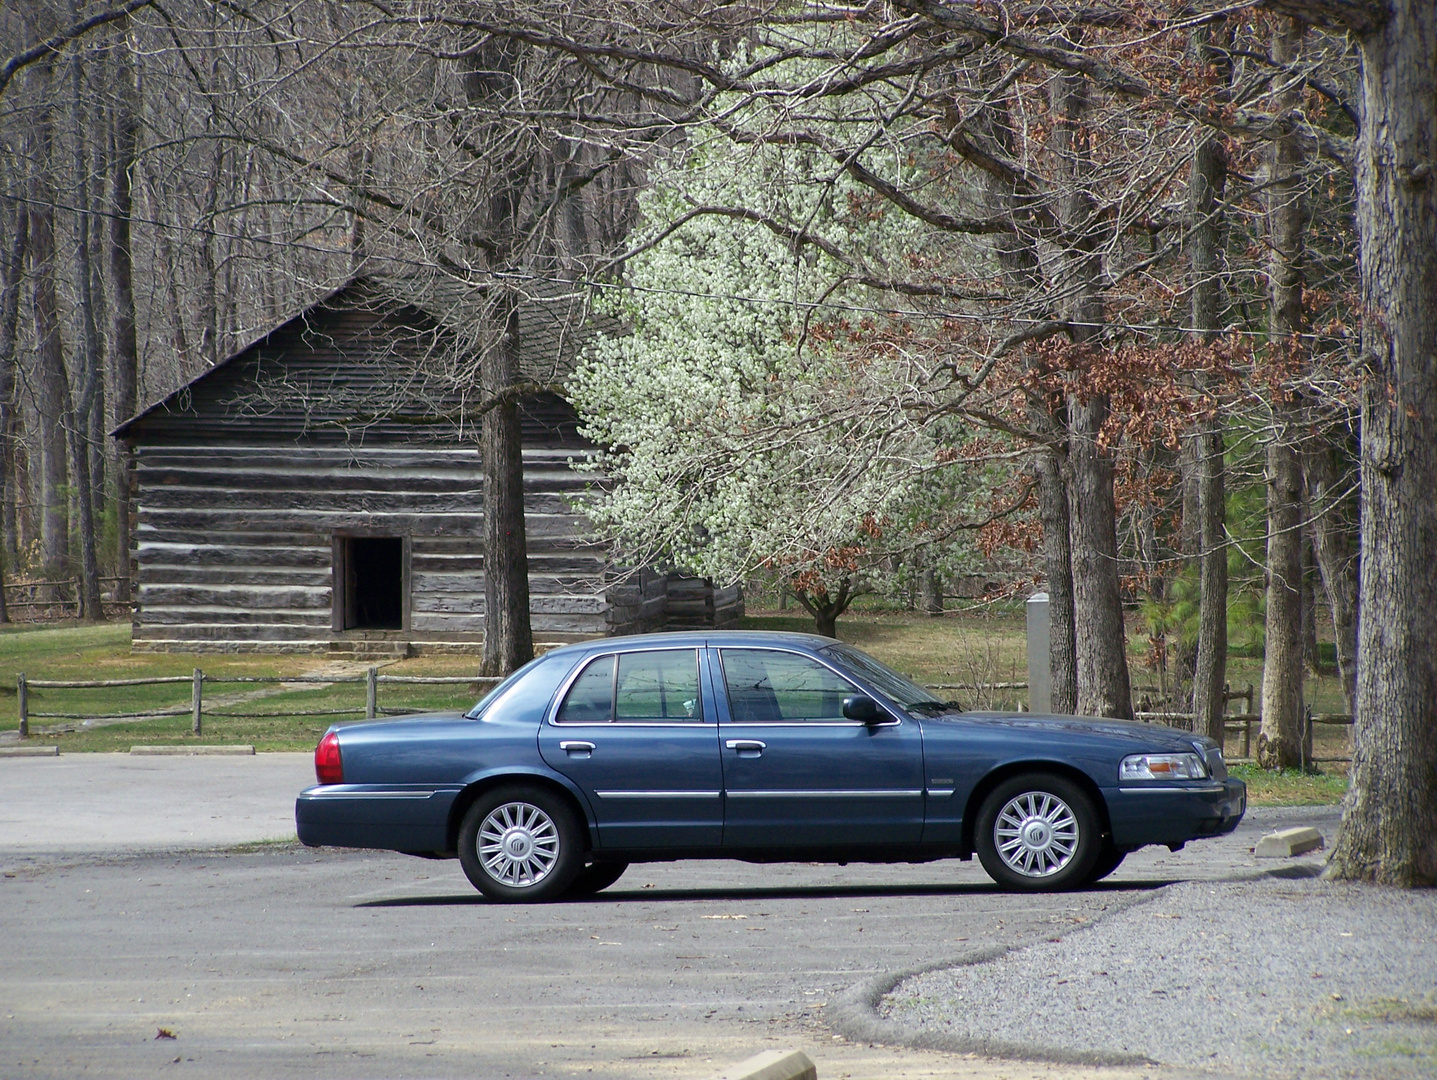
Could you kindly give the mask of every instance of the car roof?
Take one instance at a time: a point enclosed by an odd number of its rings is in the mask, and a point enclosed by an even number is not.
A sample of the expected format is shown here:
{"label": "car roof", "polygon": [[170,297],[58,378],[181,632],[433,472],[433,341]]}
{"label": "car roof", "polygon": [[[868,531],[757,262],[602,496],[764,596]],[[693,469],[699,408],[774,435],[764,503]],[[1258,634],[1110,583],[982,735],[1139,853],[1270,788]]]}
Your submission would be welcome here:
{"label": "car roof", "polygon": [[637,647],[652,648],[662,647],[741,646],[775,646],[784,645],[812,649],[837,644],[837,640],[815,634],[781,631],[755,630],[691,630],[602,638],[566,645],[544,654],[548,656],[605,651]]}

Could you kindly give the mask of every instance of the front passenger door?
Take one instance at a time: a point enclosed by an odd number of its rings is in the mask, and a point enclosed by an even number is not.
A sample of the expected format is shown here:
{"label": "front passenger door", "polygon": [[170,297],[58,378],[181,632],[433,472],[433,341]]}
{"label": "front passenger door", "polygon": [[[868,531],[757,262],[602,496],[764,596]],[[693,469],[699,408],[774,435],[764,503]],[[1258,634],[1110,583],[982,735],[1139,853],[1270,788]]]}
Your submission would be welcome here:
{"label": "front passenger door", "polygon": [[918,723],[885,713],[881,722],[870,724],[847,719],[841,711],[844,697],[864,692],[844,675],[807,654],[776,649],[725,648],[715,651],[720,662],[714,677],[726,690],[719,727],[725,796],[723,846],[736,849],[805,846],[845,847],[919,842],[924,820],[922,737]]}

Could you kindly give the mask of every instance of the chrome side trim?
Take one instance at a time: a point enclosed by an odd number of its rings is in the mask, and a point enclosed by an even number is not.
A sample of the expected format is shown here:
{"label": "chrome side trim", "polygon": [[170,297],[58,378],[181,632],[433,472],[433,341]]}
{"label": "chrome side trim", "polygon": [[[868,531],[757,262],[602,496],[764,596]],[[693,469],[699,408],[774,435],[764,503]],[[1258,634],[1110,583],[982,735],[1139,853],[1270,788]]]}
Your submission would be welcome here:
{"label": "chrome side trim", "polygon": [[1210,785],[1179,787],[1120,787],[1119,792],[1125,794],[1222,794],[1227,790],[1223,784]]}
{"label": "chrome side trim", "polygon": [[551,727],[562,729],[567,728],[586,727],[605,730],[626,727],[640,727],[644,728],[667,727],[701,728],[705,726],[713,726],[713,721],[706,721],[701,718],[683,720],[669,720],[665,719],[608,721],[566,721],[550,720],[545,722]]}
{"label": "chrome side trim", "polygon": [[924,793],[921,789],[906,790],[885,789],[815,789],[811,790],[728,790],[724,793],[730,798],[915,798],[921,797]]}
{"label": "chrome side trim", "polygon": [[431,798],[437,791],[432,790],[381,790],[361,791],[347,790],[343,791],[317,790],[304,793],[304,797],[312,799],[399,799],[422,800]]}
{"label": "chrome side trim", "polygon": [[721,726],[726,730],[734,728],[750,728],[764,730],[779,728],[807,729],[828,727],[837,728],[874,728],[900,726],[901,721],[895,720],[870,724],[860,721],[804,721],[800,720],[756,721],[724,721]]}
{"label": "chrome side trim", "polygon": [[956,790],[952,788],[928,788],[927,795],[934,798],[942,798],[951,797]]}
{"label": "chrome side trim", "polygon": [[687,790],[596,790],[595,794],[604,799],[718,799],[721,793],[717,791]]}

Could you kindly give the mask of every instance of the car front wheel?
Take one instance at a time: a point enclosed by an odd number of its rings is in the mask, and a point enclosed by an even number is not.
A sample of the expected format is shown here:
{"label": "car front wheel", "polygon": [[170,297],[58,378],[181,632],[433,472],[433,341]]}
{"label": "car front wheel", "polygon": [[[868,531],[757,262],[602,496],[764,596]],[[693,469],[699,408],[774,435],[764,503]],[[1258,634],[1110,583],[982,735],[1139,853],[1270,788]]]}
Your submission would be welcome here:
{"label": "car front wheel", "polygon": [[1092,884],[1104,879],[1116,871],[1125,859],[1127,852],[1114,846],[1110,842],[1106,842],[1089,872],[1085,880],[1085,884]]}
{"label": "car front wheel", "polygon": [[1056,891],[1084,884],[1101,848],[1097,815],[1088,796],[1077,785],[1059,776],[1031,774],[1008,779],[989,794],[980,808],[975,839],[979,857],[987,873],[1002,886],[1025,891]]}
{"label": "car front wheel", "polygon": [[537,786],[502,787],[480,797],[466,813],[459,832],[458,848],[461,865],[472,884],[487,898],[505,902],[541,902],[559,897],[570,885],[583,865],[579,824],[564,799]]}
{"label": "car front wheel", "polygon": [[579,871],[565,893],[565,898],[573,900],[590,897],[617,882],[627,869],[629,864],[625,862],[593,862]]}

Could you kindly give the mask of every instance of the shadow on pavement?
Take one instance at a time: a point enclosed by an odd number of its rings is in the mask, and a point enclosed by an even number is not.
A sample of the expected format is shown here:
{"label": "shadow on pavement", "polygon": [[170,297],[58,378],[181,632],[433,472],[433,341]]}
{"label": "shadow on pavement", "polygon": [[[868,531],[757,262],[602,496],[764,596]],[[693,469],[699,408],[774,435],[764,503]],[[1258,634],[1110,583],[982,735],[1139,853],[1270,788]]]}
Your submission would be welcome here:
{"label": "shadow on pavement", "polygon": [[[773,900],[792,899],[814,899],[1001,895],[1006,891],[993,884],[955,884],[951,885],[890,885],[820,886],[718,889],[714,888],[677,889],[607,890],[595,896],[553,901],[554,904],[622,904],[657,901]],[[412,907],[435,907],[493,903],[476,892],[472,895],[409,896],[357,902],[355,908]],[[1148,892],[1176,883],[1182,879],[1134,882],[1100,883],[1083,891],[1092,893]]]}

